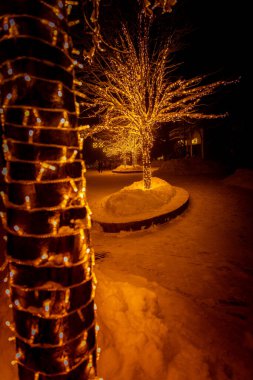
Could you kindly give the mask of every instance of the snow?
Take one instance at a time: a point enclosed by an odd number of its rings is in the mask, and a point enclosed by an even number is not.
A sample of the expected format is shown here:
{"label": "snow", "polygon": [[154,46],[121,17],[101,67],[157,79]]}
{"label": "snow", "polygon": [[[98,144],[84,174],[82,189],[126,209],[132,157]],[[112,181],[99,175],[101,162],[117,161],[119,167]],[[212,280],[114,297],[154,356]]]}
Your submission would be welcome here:
{"label": "snow", "polygon": [[99,272],[100,282],[97,301],[100,305],[101,325],[103,331],[101,341],[104,351],[101,358],[100,366],[103,371],[103,376],[108,379],[139,379],[156,380],[163,377],[166,372],[167,362],[166,358],[163,353],[165,349],[165,343],[167,335],[167,328],[160,317],[160,312],[156,293],[146,288],[145,283],[141,286],[137,287],[121,280],[112,281],[111,276],[106,276]]}
{"label": "snow", "polygon": [[221,175],[224,170],[221,165],[213,161],[203,160],[200,158],[194,157],[189,158],[179,159],[172,159],[167,161],[161,162],[161,166],[154,172],[154,175],[161,176],[165,174],[174,175],[204,175],[209,174]]}
{"label": "snow", "polygon": [[120,172],[118,173],[123,172],[121,173],[130,172],[141,172],[143,171],[143,167],[140,165],[120,165],[114,169],[113,168],[113,172]]}
{"label": "snow", "polygon": [[235,173],[224,180],[224,182],[226,185],[242,187],[242,188],[251,189],[253,190],[253,170],[240,168],[242,169],[237,169]]}
{"label": "snow", "polygon": [[[228,185],[222,180],[198,176],[173,176],[164,172],[164,179],[176,187],[180,186],[188,190],[191,195],[191,201],[187,210],[180,216],[170,222],[141,231],[112,234],[103,233],[97,225],[92,230],[92,237],[97,258],[96,271],[98,282],[96,301],[98,308],[98,322],[101,328],[99,334],[99,345],[102,350],[99,362],[99,375],[107,380],[253,380],[253,351],[253,236],[252,232],[253,220],[253,190]],[[100,200],[141,179],[141,175],[135,174],[118,175],[107,172],[100,173],[87,171],[87,190],[91,209]],[[6,299],[2,291],[0,314],[1,331],[0,338],[0,359],[1,377],[5,380],[17,380],[15,368],[8,364],[14,355],[13,344],[6,342],[10,332],[3,325],[9,310]]]}
{"label": "snow", "polygon": [[110,196],[105,198],[104,202],[102,201],[104,209],[108,213],[112,215],[119,216],[123,216],[134,215],[147,212],[147,211],[159,209],[159,208],[168,203],[175,194],[175,189],[168,183],[160,178],[154,177],[151,183],[151,189],[147,190],[144,189],[143,180],[134,183],[130,185],[125,187],[119,191],[110,195]]}

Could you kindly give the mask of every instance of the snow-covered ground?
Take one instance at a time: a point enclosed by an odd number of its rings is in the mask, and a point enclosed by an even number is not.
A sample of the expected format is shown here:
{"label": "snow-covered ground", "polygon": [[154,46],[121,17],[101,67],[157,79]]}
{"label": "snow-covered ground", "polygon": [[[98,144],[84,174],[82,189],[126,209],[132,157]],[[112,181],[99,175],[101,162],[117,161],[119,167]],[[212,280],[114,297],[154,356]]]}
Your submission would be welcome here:
{"label": "snow-covered ground", "polygon": [[[183,187],[189,191],[191,199],[188,209],[180,216],[168,223],[137,232],[123,232],[115,234],[102,233],[98,225],[94,226],[92,234],[97,257],[96,273],[99,281],[97,292],[98,318],[101,329],[99,341],[102,351],[99,363],[99,374],[106,380],[253,380],[253,233],[253,190],[227,185],[225,181],[204,177],[171,177],[163,173],[163,178],[173,185]],[[141,179],[141,174],[130,174],[124,175],[107,172],[99,173],[91,171],[87,173],[87,185],[90,208],[103,197],[117,191],[121,188]],[[3,328],[4,314],[8,308],[3,301],[5,297],[1,297],[2,302],[0,320],[1,326],[0,349],[0,361],[1,375],[4,380],[16,380],[11,366],[7,364],[11,359],[7,330]]]}
{"label": "snow-covered ground", "polygon": [[151,188],[148,190],[144,190],[143,180],[134,182],[130,185],[123,188],[119,191],[114,193],[107,197],[105,202],[104,207],[107,212],[113,216],[135,216],[140,214],[140,213],[152,211],[158,209],[167,204],[175,194],[175,189],[167,182],[157,177],[153,177],[151,181]]}
{"label": "snow-covered ground", "polygon": [[115,172],[119,172],[120,174],[120,172],[124,173],[129,172],[141,172],[143,171],[143,167],[140,165],[120,165],[114,169],[112,170]]}

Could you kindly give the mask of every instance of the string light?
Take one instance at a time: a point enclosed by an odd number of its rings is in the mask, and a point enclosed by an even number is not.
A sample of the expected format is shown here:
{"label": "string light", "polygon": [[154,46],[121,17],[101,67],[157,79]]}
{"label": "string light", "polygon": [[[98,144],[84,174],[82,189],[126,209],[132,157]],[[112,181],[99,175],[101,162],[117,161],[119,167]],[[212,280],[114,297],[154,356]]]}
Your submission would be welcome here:
{"label": "string light", "polygon": [[27,73],[24,77],[25,81],[30,82],[31,80],[31,78]]}
{"label": "string light", "polygon": [[27,209],[31,209],[30,197],[29,196],[25,196],[25,201],[26,207]]}
{"label": "string light", "polygon": [[38,324],[34,321],[33,321],[31,326],[31,330],[30,343],[33,343],[35,338],[38,333]]}
{"label": "string light", "polygon": [[43,261],[48,259],[48,257],[49,257],[47,252],[43,252],[41,256],[41,260]]}
{"label": "string light", "polygon": [[63,332],[60,332],[59,335],[59,343],[62,344],[63,342],[64,335]]}
{"label": "string light", "polygon": [[0,210],[0,215],[3,227],[4,226],[6,225],[6,213],[5,213],[1,211]]}
{"label": "string light", "polygon": [[59,225],[59,218],[55,217],[52,218],[47,221],[51,224],[52,227],[52,231],[53,235],[56,235],[58,231]]}
{"label": "string light", "polygon": [[47,300],[43,302],[44,312],[45,317],[49,317],[50,313],[50,308],[51,300]]}
{"label": "string light", "polygon": [[74,191],[74,192],[78,192],[78,189],[74,180],[72,179],[71,178],[70,183],[71,185]]}
{"label": "string light", "polygon": [[18,235],[22,235],[23,233],[21,229],[18,225],[14,225],[13,230],[14,228],[14,230]]}
{"label": "string light", "polygon": [[76,151],[75,149],[74,151],[70,158],[70,161],[74,161],[78,153],[77,149]]}
{"label": "string light", "polygon": [[15,306],[18,307],[20,306],[20,303],[18,299],[17,298],[14,302]]}
{"label": "string light", "polygon": [[5,166],[2,170],[2,174],[5,176],[8,174],[8,170]]}
{"label": "string light", "polygon": [[61,203],[61,207],[64,208],[66,207],[68,202],[70,198],[71,197],[67,194],[64,194],[63,197],[63,201]]}
{"label": "string light", "polygon": [[2,191],[0,192],[2,199],[3,203],[6,204],[6,194]]}
{"label": "string light", "polygon": [[11,270],[9,274],[11,279],[12,278],[13,278],[15,273],[14,270]]}

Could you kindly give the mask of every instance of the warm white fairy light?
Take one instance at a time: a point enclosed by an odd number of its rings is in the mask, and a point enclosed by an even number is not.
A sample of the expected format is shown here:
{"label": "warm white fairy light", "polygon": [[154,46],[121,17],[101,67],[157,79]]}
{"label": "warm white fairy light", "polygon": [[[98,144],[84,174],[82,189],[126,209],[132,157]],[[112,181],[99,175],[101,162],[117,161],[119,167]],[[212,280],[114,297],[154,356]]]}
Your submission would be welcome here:
{"label": "warm white fairy light", "polygon": [[72,179],[71,178],[70,183],[71,185],[74,191],[74,192],[78,192],[78,189],[74,180]]}
{"label": "warm white fairy light", "polygon": [[67,305],[69,303],[70,293],[70,289],[67,289],[65,293],[65,297],[64,301]]}
{"label": "warm white fairy light", "polygon": [[50,313],[50,308],[51,300],[48,300],[44,301],[43,305],[44,309],[44,313],[46,317],[49,317]]}
{"label": "warm white fairy light", "polygon": [[33,343],[35,338],[38,333],[38,324],[35,322],[33,322],[31,326],[31,331],[30,342]]}
{"label": "warm white fairy light", "polygon": [[40,255],[41,259],[42,261],[43,259],[43,261],[48,259],[48,257],[49,257],[47,252],[43,252],[41,256]]}
{"label": "warm white fairy light", "polygon": [[1,211],[0,212],[0,217],[3,225],[7,224],[6,223],[6,213],[5,213]]}
{"label": "warm white fairy light", "polygon": [[59,343],[62,344],[63,342],[64,337],[64,333],[62,332],[60,332],[59,335]]}
{"label": "warm white fairy light", "polygon": [[19,235],[22,235],[23,234],[22,230],[18,225],[14,225],[13,228],[15,232]]}
{"label": "warm white fairy light", "polygon": [[31,209],[31,205],[30,198],[27,194],[25,197],[25,201],[26,207],[27,209]]}
{"label": "warm white fairy light", "polygon": [[31,78],[27,73],[24,77],[25,81],[30,82],[31,80]]}
{"label": "warm white fairy light", "polygon": [[75,149],[74,151],[70,158],[70,161],[74,161],[78,153],[77,149],[76,151]]}
{"label": "warm white fairy light", "polygon": [[40,181],[42,177],[44,172],[45,172],[45,168],[43,167],[41,167],[38,174],[36,179],[38,180],[36,181]]}
{"label": "warm white fairy light", "polygon": [[8,174],[8,170],[5,166],[2,170],[2,174],[5,176]]}
{"label": "warm white fairy light", "polygon": [[61,203],[61,207],[64,208],[65,208],[70,198],[71,197],[67,194],[64,194],[63,197],[63,201]]}
{"label": "warm white fairy light", "polygon": [[68,357],[65,356],[63,359],[63,363],[65,367],[67,373],[68,371],[69,373],[70,368],[69,364],[69,360]]}
{"label": "warm white fairy light", "polygon": [[13,270],[12,269],[9,273],[10,278],[13,278],[15,274],[15,271]]}
{"label": "warm white fairy light", "polygon": [[66,256],[64,256],[63,260],[65,264],[68,264],[69,262],[69,258]]}
{"label": "warm white fairy light", "polygon": [[14,302],[15,306],[18,307],[20,306],[20,302],[17,298]]}
{"label": "warm white fairy light", "polygon": [[82,322],[86,321],[85,320],[85,319],[81,310],[78,310],[78,314]]}
{"label": "warm white fairy light", "polygon": [[52,228],[52,234],[55,235],[57,234],[59,225],[59,219],[56,217],[54,217],[48,220],[50,221],[47,221],[51,224]]}
{"label": "warm white fairy light", "polygon": [[31,143],[33,142],[33,138],[34,132],[33,130],[29,130],[29,134],[28,132],[29,136],[28,142]]}
{"label": "warm white fairy light", "polygon": [[2,191],[0,192],[4,205],[6,202],[6,194]]}

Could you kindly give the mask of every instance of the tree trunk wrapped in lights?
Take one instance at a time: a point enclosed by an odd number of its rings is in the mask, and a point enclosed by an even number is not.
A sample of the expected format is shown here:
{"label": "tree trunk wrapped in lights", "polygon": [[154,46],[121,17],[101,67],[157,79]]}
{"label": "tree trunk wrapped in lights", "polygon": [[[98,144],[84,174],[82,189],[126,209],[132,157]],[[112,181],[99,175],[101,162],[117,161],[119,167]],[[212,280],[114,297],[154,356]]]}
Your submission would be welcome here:
{"label": "tree trunk wrapped in lights", "polygon": [[152,175],[151,168],[151,154],[150,154],[153,143],[153,139],[151,134],[146,131],[142,134],[142,153],[143,173],[143,179],[144,189],[150,189],[151,187],[151,179]]}
{"label": "tree trunk wrapped in lights", "polygon": [[77,125],[78,109],[74,89],[74,67],[76,63],[71,57],[72,42],[69,37],[64,2],[54,0],[11,0],[0,5],[0,28],[1,102],[0,115],[6,166],[3,170],[6,183],[6,193],[2,193],[7,215],[2,214],[7,236],[7,254],[9,269],[9,286],[5,293],[10,297],[13,313],[13,321],[6,322],[13,332],[13,339],[16,343],[16,357],[12,364],[17,363],[20,380],[38,380],[91,379],[96,377],[96,334],[94,294],[96,280],[93,272],[94,256],[89,234],[90,222],[90,212],[86,202],[85,187],[85,169],[81,154],[82,148],[81,130]]}

